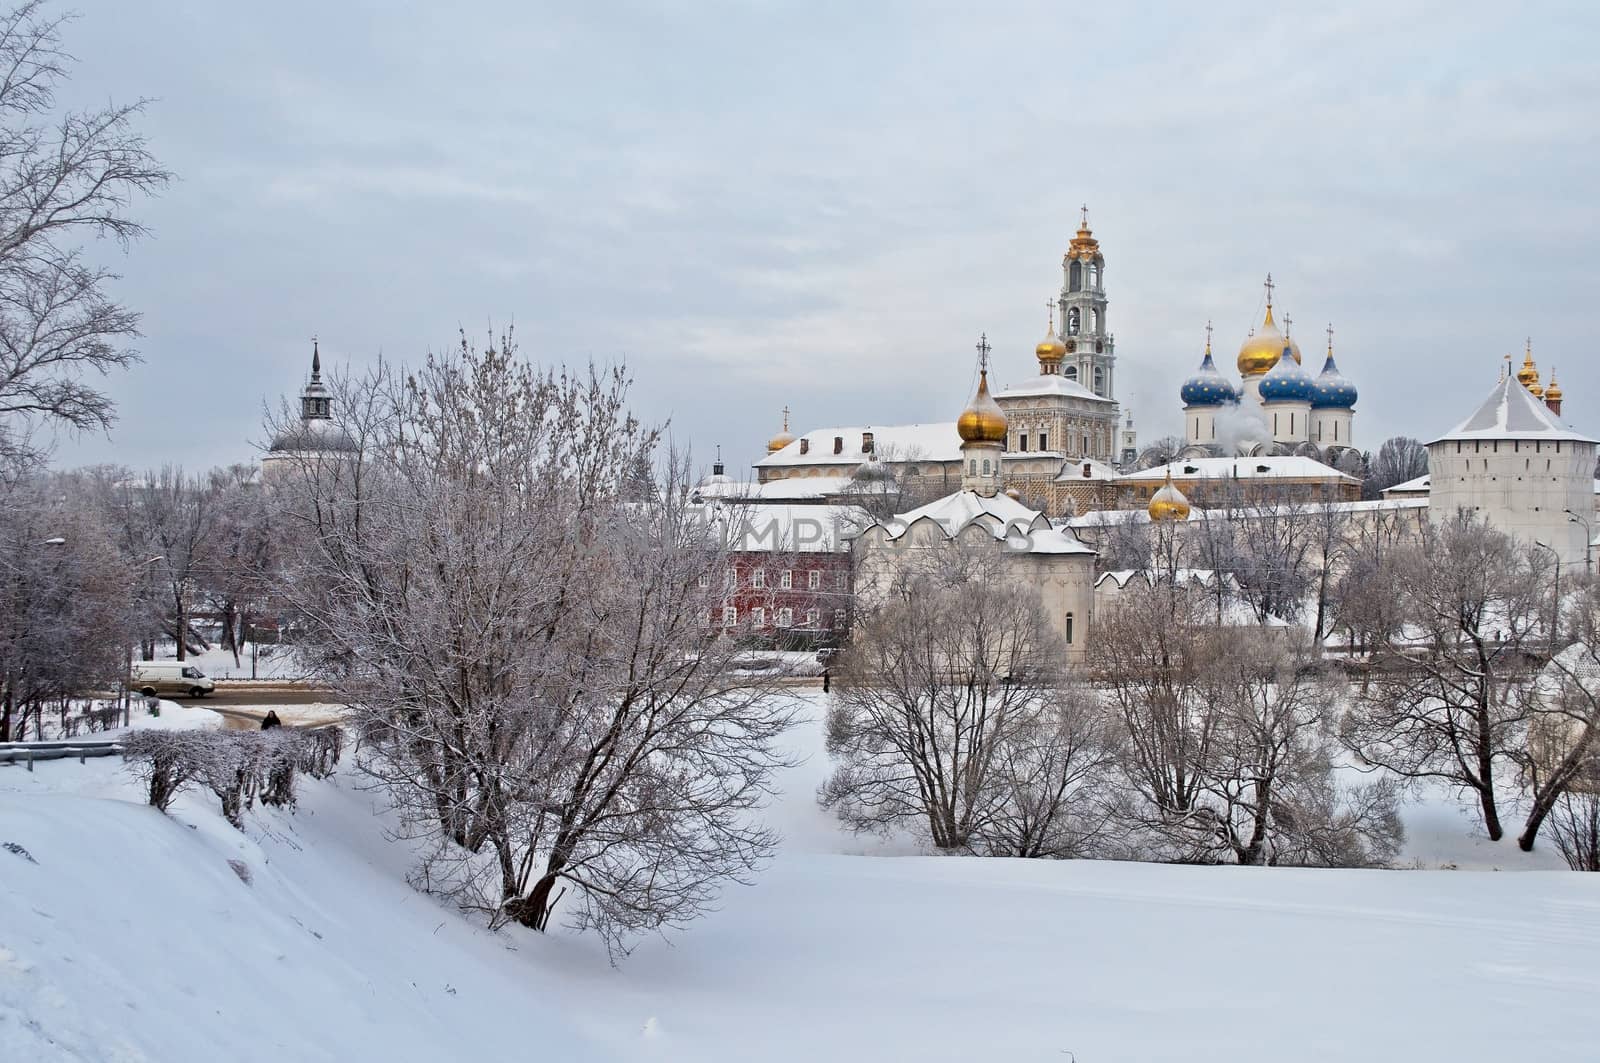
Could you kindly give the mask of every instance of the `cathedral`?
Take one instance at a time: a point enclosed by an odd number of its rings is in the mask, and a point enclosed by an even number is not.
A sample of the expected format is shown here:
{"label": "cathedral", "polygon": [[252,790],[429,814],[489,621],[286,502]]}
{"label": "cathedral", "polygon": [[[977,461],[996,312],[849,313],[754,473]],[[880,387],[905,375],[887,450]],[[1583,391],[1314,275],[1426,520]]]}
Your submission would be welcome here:
{"label": "cathedral", "polygon": [[1216,367],[1211,350],[1211,328],[1208,323],[1206,348],[1198,371],[1181,385],[1186,447],[1181,456],[1191,458],[1272,455],[1303,455],[1334,464],[1344,452],[1355,450],[1352,433],[1357,389],[1340,371],[1334,359],[1332,325],[1328,327],[1327,355],[1321,372],[1315,378],[1303,366],[1299,344],[1274,321],[1273,286],[1270,274],[1266,281],[1266,307],[1263,325],[1245,338],[1237,358],[1238,382],[1231,381]]}
{"label": "cathedral", "polygon": [[[1103,506],[1119,465],[1137,454],[1137,437],[1130,418],[1125,419],[1116,398],[1115,338],[1108,326],[1105,257],[1088,224],[1087,208],[1063,258],[1061,288],[1051,303],[1046,333],[1033,350],[1033,371],[1022,380],[982,395],[1002,412],[1008,430],[991,455],[976,460],[993,465],[987,475],[998,485],[1045,511],[1056,514]],[[847,497],[853,482],[889,470],[913,492],[929,496],[956,490],[967,476],[957,423],[817,428],[800,435],[790,434],[786,413],[783,430],[768,441],[767,454],[755,467],[762,498]],[[980,355],[986,365],[990,349],[986,339],[979,340]]]}

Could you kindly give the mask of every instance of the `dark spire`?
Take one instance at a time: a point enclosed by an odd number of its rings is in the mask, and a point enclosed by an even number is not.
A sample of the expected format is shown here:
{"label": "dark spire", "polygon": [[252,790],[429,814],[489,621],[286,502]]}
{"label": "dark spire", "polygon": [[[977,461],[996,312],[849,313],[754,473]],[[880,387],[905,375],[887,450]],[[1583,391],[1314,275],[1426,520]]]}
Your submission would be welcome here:
{"label": "dark spire", "polygon": [[313,355],[311,379],[314,384],[320,382],[320,357],[318,340],[315,335],[313,338]]}

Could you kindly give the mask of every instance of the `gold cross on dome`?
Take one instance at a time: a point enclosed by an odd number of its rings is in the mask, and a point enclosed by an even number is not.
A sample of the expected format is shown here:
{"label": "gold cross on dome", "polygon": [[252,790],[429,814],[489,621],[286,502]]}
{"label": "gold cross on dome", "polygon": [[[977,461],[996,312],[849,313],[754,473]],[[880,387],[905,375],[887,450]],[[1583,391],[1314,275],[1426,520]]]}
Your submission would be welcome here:
{"label": "gold cross on dome", "polygon": [[1273,294],[1275,286],[1270,273],[1268,273],[1265,282],[1265,286],[1267,298],[1267,304],[1270,308],[1272,304]]}
{"label": "gold cross on dome", "polygon": [[1332,357],[1333,345],[1334,328],[1330,322],[1327,327],[1326,331],[1328,339],[1328,348],[1329,356]]}
{"label": "gold cross on dome", "polygon": [[1083,228],[1087,228],[1087,207],[1086,203],[1081,206],[1081,225]]}
{"label": "gold cross on dome", "polygon": [[1205,329],[1206,335],[1206,353],[1209,354],[1211,353],[1213,327],[1211,320],[1208,319]]}

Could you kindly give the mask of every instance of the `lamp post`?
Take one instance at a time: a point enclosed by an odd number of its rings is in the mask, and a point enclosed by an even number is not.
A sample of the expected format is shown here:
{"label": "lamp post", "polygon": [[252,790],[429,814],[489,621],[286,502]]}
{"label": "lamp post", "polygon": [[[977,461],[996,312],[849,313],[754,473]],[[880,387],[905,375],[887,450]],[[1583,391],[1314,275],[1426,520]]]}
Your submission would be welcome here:
{"label": "lamp post", "polygon": [[1547,544],[1535,540],[1534,545],[1550,552],[1554,560],[1554,591],[1553,595],[1551,623],[1548,633],[1548,651],[1551,661],[1556,657],[1556,630],[1559,621],[1560,599],[1560,578],[1561,556],[1555,549]]}
{"label": "lamp post", "polygon": [[[123,728],[129,727],[131,722],[131,674],[134,656],[134,644],[130,641],[127,647],[126,667],[124,672],[122,697],[123,719]],[[142,562],[135,567],[132,582],[136,584],[142,580],[149,567],[157,562],[164,560],[164,555],[157,555]],[[130,603],[133,597],[134,587],[130,586]]]}
{"label": "lamp post", "polygon": [[1579,524],[1584,528],[1585,534],[1584,555],[1586,572],[1593,574],[1592,549],[1593,533],[1590,521],[1568,509],[1565,512],[1570,522]]}

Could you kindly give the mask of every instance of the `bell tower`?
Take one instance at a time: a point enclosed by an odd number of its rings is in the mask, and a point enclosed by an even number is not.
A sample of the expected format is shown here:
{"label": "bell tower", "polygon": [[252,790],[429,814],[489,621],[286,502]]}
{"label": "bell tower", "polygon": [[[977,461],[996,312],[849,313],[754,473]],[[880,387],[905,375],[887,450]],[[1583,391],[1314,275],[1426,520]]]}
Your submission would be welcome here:
{"label": "bell tower", "polygon": [[1088,226],[1086,204],[1081,210],[1080,225],[1063,260],[1064,282],[1058,301],[1061,323],[1060,338],[1067,349],[1060,373],[1105,398],[1114,399],[1114,339],[1107,326],[1107,301],[1104,285],[1105,261],[1097,240]]}

